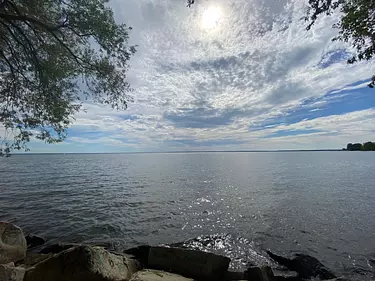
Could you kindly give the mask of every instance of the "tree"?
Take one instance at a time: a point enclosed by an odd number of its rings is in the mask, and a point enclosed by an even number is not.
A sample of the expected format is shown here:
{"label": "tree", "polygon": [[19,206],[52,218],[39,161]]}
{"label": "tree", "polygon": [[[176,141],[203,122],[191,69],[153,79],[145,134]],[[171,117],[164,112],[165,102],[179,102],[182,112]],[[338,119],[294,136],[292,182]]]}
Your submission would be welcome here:
{"label": "tree", "polygon": [[362,150],[362,144],[360,143],[354,143],[356,144],[349,143],[347,146],[347,150],[350,151],[358,151]]}
{"label": "tree", "polygon": [[356,144],[349,143],[346,150],[349,151],[375,151],[375,142],[369,142],[371,141],[362,144],[360,143],[354,143]]}
{"label": "tree", "polygon": [[362,150],[367,151],[375,151],[375,142],[367,142],[363,144],[362,149]]}
{"label": "tree", "polygon": [[81,108],[81,99],[91,99],[96,102],[108,104],[117,109],[126,109],[128,104],[132,99],[129,94],[132,90],[126,79],[129,58],[136,52],[135,46],[128,46],[128,33],[131,28],[123,24],[116,24],[112,10],[107,6],[108,0],[0,0],[0,132],[2,123],[6,132],[1,141],[0,154],[5,155],[16,149],[27,149],[26,145],[32,137],[51,143],[62,141],[66,136],[66,131],[74,116]]}
{"label": "tree", "polygon": [[334,10],[340,10],[341,14],[341,18],[333,27],[338,29],[338,35],[333,40],[348,42],[355,48],[356,52],[352,57],[348,59],[348,63],[352,63],[363,60],[369,60],[375,55],[375,31],[374,27],[375,21],[375,1],[369,0],[309,0],[307,15],[305,19],[308,23],[307,29],[310,29],[315,23],[319,16],[324,15],[331,15]]}

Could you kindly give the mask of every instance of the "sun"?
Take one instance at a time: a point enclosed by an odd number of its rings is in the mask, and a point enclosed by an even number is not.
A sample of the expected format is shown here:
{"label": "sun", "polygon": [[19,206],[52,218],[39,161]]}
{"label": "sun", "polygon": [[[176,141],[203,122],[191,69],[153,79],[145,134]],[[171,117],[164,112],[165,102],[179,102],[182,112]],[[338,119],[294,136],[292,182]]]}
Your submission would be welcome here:
{"label": "sun", "polygon": [[216,27],[218,24],[222,15],[222,13],[220,7],[216,6],[211,6],[205,10],[202,16],[202,26],[207,29],[210,29]]}

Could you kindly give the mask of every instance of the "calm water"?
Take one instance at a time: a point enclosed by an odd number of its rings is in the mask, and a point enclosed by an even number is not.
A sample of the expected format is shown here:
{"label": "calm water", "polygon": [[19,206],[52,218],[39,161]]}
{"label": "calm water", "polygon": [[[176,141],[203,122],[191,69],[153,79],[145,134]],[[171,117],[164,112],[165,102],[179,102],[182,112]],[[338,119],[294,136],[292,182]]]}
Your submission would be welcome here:
{"label": "calm water", "polygon": [[375,243],[375,154],[356,152],[285,152],[281,153],[204,153],[170,154],[62,155],[16,155],[7,159],[0,159],[0,220],[9,220],[21,226],[24,230],[47,238],[50,243],[58,241],[96,243],[108,245],[118,250],[144,243],[154,244],[179,242],[191,238],[201,237],[202,243],[195,241],[192,245],[228,255],[233,259],[233,268],[241,267],[248,260],[263,263],[269,262],[263,253],[266,248],[279,253],[288,254],[302,252],[315,256],[338,274],[349,275],[359,280],[366,280],[374,275]]}

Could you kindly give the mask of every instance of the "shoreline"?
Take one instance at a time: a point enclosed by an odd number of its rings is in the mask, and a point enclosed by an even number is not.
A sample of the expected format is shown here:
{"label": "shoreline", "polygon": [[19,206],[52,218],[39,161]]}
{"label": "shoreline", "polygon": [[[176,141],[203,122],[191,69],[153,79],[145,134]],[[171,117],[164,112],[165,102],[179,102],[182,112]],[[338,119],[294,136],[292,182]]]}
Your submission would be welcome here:
{"label": "shoreline", "polygon": [[342,278],[338,278],[327,268],[315,258],[307,255],[297,254],[291,258],[281,256],[269,251],[266,254],[279,265],[277,267],[261,266],[255,264],[249,265],[245,271],[233,271],[229,269],[230,258],[203,251],[184,248],[182,243],[158,246],[143,245],[125,250],[121,253],[108,250],[100,246],[78,244],[58,243],[45,246],[46,241],[42,238],[37,236],[25,236],[19,227],[5,222],[0,222],[0,232],[2,241],[0,248],[0,281],[3,274],[13,274],[14,278],[8,281],[78,281],[82,280],[103,281],[160,281],[216,280],[287,281],[302,281],[311,279],[318,280],[348,280]]}

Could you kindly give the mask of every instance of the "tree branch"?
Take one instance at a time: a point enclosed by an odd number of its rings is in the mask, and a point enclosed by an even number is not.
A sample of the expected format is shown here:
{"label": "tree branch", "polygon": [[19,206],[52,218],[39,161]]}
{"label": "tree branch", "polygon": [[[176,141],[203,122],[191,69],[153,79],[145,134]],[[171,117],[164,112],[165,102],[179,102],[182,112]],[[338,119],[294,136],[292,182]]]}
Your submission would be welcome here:
{"label": "tree branch", "polygon": [[34,46],[27,36],[26,35],[19,26],[10,21],[8,21],[12,27],[16,29],[21,36],[23,37],[26,42],[28,46],[28,48],[38,67],[40,67],[39,60],[38,55],[37,57],[37,52],[34,47]]}
{"label": "tree branch", "polygon": [[38,25],[50,31],[55,31],[61,28],[62,27],[64,27],[64,25],[52,26],[46,24],[42,22],[35,18],[26,16],[24,15],[15,15],[3,13],[0,13],[0,18],[3,18],[7,20],[8,21],[21,21],[25,22],[27,21]]}
{"label": "tree branch", "polygon": [[13,66],[6,56],[4,52],[1,50],[0,49],[0,54],[4,59],[7,64],[8,65],[11,72],[14,80],[16,80],[16,77],[15,72]]}
{"label": "tree branch", "polygon": [[25,75],[21,69],[19,61],[15,52],[12,45],[11,44],[6,38],[4,38],[10,52],[17,68],[17,73],[21,75],[24,79],[26,81],[29,83],[31,83],[30,79],[27,77]]}

